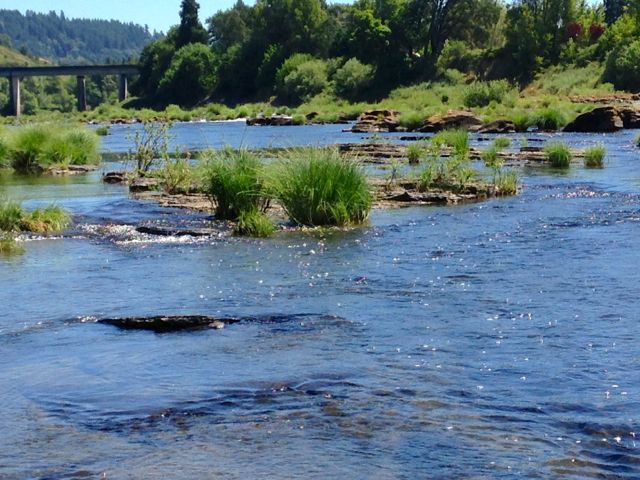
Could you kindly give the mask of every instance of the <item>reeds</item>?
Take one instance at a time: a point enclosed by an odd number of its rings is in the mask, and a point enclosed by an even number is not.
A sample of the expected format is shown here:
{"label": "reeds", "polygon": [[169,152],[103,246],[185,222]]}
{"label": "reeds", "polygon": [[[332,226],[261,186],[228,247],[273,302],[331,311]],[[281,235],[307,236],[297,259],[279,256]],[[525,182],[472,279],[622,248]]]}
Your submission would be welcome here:
{"label": "reeds", "polygon": [[606,156],[606,148],[601,144],[589,148],[585,150],[584,157],[584,166],[588,168],[604,168],[604,160]]}
{"label": "reeds", "polygon": [[567,145],[561,142],[550,142],[545,147],[545,155],[547,160],[553,168],[565,169],[570,167],[572,156],[571,152]]}

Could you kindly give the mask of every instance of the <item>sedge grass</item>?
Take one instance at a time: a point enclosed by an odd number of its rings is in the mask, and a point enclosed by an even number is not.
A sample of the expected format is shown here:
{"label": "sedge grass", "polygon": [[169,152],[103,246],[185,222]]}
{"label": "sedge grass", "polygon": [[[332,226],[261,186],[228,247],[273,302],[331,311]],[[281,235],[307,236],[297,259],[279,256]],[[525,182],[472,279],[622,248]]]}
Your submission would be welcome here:
{"label": "sedge grass", "polygon": [[564,169],[569,168],[572,158],[571,152],[567,145],[561,142],[550,142],[545,147],[545,156],[547,160],[553,168]]}
{"label": "sedge grass", "polygon": [[589,148],[585,150],[584,155],[584,166],[588,168],[604,168],[604,161],[606,154],[606,150],[604,146],[600,144]]}
{"label": "sedge grass", "polygon": [[62,231],[69,226],[71,218],[68,212],[60,207],[53,205],[37,209],[22,218],[20,225],[21,230],[36,233],[50,233]]}
{"label": "sedge grass", "polygon": [[234,232],[237,235],[266,238],[270,236],[274,233],[275,227],[272,221],[263,213],[256,210],[249,210],[240,212]]}
{"label": "sedge grass", "polygon": [[274,194],[290,218],[299,225],[312,226],[342,226],[363,223],[367,218],[373,202],[364,173],[360,165],[354,161],[343,157],[334,149],[300,149],[290,151],[280,161],[274,170],[273,186]]}

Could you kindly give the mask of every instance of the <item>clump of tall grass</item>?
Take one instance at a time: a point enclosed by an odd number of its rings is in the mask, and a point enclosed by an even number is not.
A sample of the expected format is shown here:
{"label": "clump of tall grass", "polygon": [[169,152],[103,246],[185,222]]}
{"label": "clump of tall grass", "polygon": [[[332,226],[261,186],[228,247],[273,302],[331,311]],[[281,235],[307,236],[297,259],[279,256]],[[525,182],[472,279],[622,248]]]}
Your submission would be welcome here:
{"label": "clump of tall grass", "polygon": [[517,132],[525,132],[533,125],[534,121],[531,117],[528,112],[524,111],[518,111],[511,114],[511,119]]}
{"label": "clump of tall grass", "polygon": [[101,136],[106,136],[109,134],[110,128],[109,126],[104,126],[104,125],[96,128],[95,131],[96,135]]}
{"label": "clump of tall grass", "polygon": [[506,170],[498,169],[494,176],[493,183],[496,190],[499,195],[514,195],[518,193],[519,177],[516,171],[510,170]]}
{"label": "clump of tall grass", "polygon": [[[423,192],[435,188],[454,191],[463,189],[471,182],[477,178],[478,173],[469,163],[468,147],[466,152],[461,149],[460,154],[455,154],[445,158],[441,157],[440,147],[440,143],[437,139],[432,145],[427,158],[427,165],[419,174],[416,186],[417,190]],[[458,148],[462,148],[462,142],[459,138]]]}
{"label": "clump of tall grass", "polygon": [[495,145],[481,152],[480,156],[483,161],[487,167],[492,168],[498,168],[503,164],[502,160],[499,156],[499,152]]}
{"label": "clump of tall grass", "polygon": [[6,131],[0,129],[0,169],[7,168],[10,166],[9,157],[9,148],[8,143],[6,137]]}
{"label": "clump of tall grass", "polygon": [[269,219],[265,213],[254,210],[249,210],[240,212],[234,232],[238,235],[257,237],[268,237],[272,235],[275,229],[273,222]]}
{"label": "clump of tall grass", "polygon": [[416,143],[409,144],[407,148],[407,156],[409,164],[418,164],[421,158],[425,152],[425,147],[419,142],[414,142]]}
{"label": "clump of tall grass", "polygon": [[265,185],[262,165],[256,155],[244,149],[236,150],[228,149],[217,151],[209,152],[204,155],[205,167],[205,189],[215,202],[215,214],[218,219],[237,220],[241,213],[253,211],[263,212],[268,208],[270,199]]}
{"label": "clump of tall grass", "polygon": [[552,108],[543,108],[536,113],[534,123],[540,130],[553,131],[557,130],[564,126],[567,122],[565,116],[559,111]]}
{"label": "clump of tall grass", "polygon": [[585,150],[584,157],[584,163],[585,167],[590,168],[604,168],[604,161],[606,154],[606,150],[604,145],[600,144],[589,148]]}
{"label": "clump of tall grass", "polygon": [[571,151],[567,145],[561,142],[550,142],[545,147],[545,157],[552,167],[557,168],[568,168],[570,165],[572,157]]}
{"label": "clump of tall grass", "polygon": [[20,231],[20,223],[25,213],[19,203],[5,199],[0,199],[0,231],[9,232]]}
{"label": "clump of tall grass", "polygon": [[464,159],[468,158],[470,149],[469,144],[469,135],[467,131],[463,129],[456,129],[452,130],[444,130],[438,133],[431,138],[432,145],[435,147],[446,146],[452,148],[455,155]]}
{"label": "clump of tall grass", "polygon": [[281,159],[274,172],[273,190],[275,196],[293,221],[300,225],[313,226],[341,226],[362,223],[367,219],[372,203],[372,199],[364,173],[360,165],[354,161],[343,157],[334,149],[301,149],[290,151]]}
{"label": "clump of tall grass", "polygon": [[20,223],[21,230],[36,233],[49,233],[62,231],[69,226],[71,218],[68,212],[60,207],[52,205],[46,207],[37,209],[26,215],[22,219]]}
{"label": "clump of tall grass", "polygon": [[63,230],[69,226],[71,218],[67,211],[57,206],[53,205],[37,209],[29,213],[25,212],[19,203],[4,199],[0,201],[0,231],[9,233],[14,232],[23,232],[44,233],[57,232]]}
{"label": "clump of tall grass", "polygon": [[424,116],[417,112],[411,112],[406,114],[405,114],[400,117],[400,125],[410,131],[414,131],[421,127],[424,122],[425,118]]}
{"label": "clump of tall grass", "polygon": [[8,156],[11,166],[19,172],[38,172],[54,165],[62,166],[95,164],[99,162],[99,139],[95,132],[82,128],[76,128],[41,124],[17,128],[8,138]]}
{"label": "clump of tall grass", "polygon": [[498,137],[496,138],[495,138],[493,142],[493,148],[494,146],[497,150],[501,150],[509,147],[511,143],[510,139],[506,137]]}

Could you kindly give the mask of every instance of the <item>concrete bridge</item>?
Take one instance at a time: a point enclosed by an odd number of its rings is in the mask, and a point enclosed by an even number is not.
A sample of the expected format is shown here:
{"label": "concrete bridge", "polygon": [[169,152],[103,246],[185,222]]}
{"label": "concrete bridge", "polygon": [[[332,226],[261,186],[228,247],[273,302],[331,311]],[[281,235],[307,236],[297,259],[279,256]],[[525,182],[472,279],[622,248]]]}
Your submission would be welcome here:
{"label": "concrete bridge", "polygon": [[103,75],[119,75],[119,96],[120,102],[128,97],[128,75],[134,75],[139,73],[140,66],[128,64],[129,65],[106,65],[84,66],[49,66],[27,67],[0,67],[0,77],[7,77],[10,82],[10,94],[11,112],[18,117],[21,113],[21,100],[20,91],[22,78],[37,76],[77,76],[77,88],[78,110],[84,112],[87,108],[86,83],[86,76]]}

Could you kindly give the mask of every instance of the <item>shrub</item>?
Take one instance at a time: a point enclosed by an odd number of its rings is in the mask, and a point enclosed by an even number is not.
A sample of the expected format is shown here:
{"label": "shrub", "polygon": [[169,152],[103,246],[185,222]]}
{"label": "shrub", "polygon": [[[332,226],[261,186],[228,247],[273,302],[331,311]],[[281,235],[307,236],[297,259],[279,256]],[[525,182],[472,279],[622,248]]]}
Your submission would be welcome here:
{"label": "shrub", "polygon": [[262,166],[258,158],[252,153],[246,150],[225,149],[220,151],[211,152],[205,155],[205,163],[206,187],[208,193],[216,203],[215,212],[216,217],[220,219],[234,220],[238,219],[241,213],[253,211],[263,212],[269,207],[269,198],[267,194],[262,174]]}
{"label": "shrub", "polygon": [[372,201],[364,173],[359,165],[353,161],[342,157],[335,149],[306,149],[290,151],[280,162],[275,172],[274,183],[275,195],[291,219],[301,225],[315,226],[332,225],[342,226],[364,222],[368,216]]}
{"label": "shrub", "polygon": [[545,155],[548,162],[555,168],[569,168],[572,157],[571,152],[567,145],[561,142],[550,142],[545,147]]}
{"label": "shrub", "polygon": [[604,168],[604,159],[606,155],[606,150],[604,145],[598,145],[589,148],[585,150],[584,159],[584,163],[585,167],[590,168]]}
{"label": "shrub", "polygon": [[193,182],[193,173],[189,165],[189,154],[182,155],[178,154],[175,158],[167,158],[163,164],[162,168],[158,172],[158,176],[160,180],[160,184],[164,191],[170,194],[183,193],[188,193],[191,189]]}
{"label": "shrub", "polygon": [[277,87],[278,92],[284,99],[296,102],[305,101],[318,94],[324,90],[328,85],[327,62],[317,59],[309,59],[301,63],[296,63],[302,58],[294,56],[296,61],[289,65],[286,61],[276,75],[278,80]]}
{"label": "shrub", "polygon": [[541,130],[554,131],[559,129],[566,124],[566,119],[563,114],[559,111],[552,108],[545,108],[538,111],[535,117],[534,124]]}
{"label": "shrub", "polygon": [[365,90],[369,87],[373,79],[375,69],[373,66],[364,64],[355,58],[351,58],[340,68],[336,72],[333,78],[334,82],[334,92],[337,96],[349,99],[355,99],[362,95]]}
{"label": "shrub", "polygon": [[510,92],[512,88],[506,80],[494,80],[496,81],[482,82],[475,82],[465,88],[463,95],[463,102],[466,107],[483,107],[488,105],[493,101],[501,103],[506,95]]}
{"label": "shrub", "polygon": [[165,163],[169,161],[169,130],[171,127],[171,123],[159,123],[147,121],[143,123],[142,128],[137,130],[129,140],[133,140],[134,148],[128,155],[129,159],[135,163],[135,168],[137,176],[142,176],[146,174],[158,160],[163,160]]}
{"label": "shrub", "polygon": [[268,217],[263,213],[256,210],[240,211],[235,229],[235,234],[257,237],[268,237],[272,235],[275,229],[274,225]]}
{"label": "shrub", "polygon": [[630,43],[621,45],[610,52],[607,58],[603,77],[604,81],[611,82],[618,89],[627,90],[636,92],[640,90],[640,40],[635,40]]}

